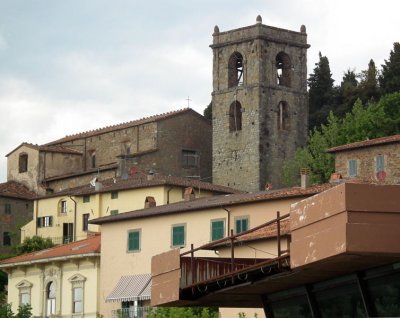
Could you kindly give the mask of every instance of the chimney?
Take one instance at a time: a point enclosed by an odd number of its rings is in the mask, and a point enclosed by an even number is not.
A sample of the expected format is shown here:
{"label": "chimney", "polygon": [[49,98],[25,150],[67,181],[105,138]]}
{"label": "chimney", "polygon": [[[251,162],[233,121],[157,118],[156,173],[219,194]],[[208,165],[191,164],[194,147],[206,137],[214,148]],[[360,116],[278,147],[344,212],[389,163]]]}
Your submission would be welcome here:
{"label": "chimney", "polygon": [[270,183],[266,183],[265,187],[265,191],[268,191],[272,189],[272,184]]}
{"label": "chimney", "polygon": [[301,187],[302,189],[306,189],[310,186],[309,183],[309,169],[307,168],[302,168],[301,171]]}
{"label": "chimney", "polygon": [[340,173],[332,173],[330,177],[330,183],[340,183],[342,181],[342,177]]}
{"label": "chimney", "polygon": [[99,191],[102,190],[102,183],[97,181],[95,183],[95,191]]}
{"label": "chimney", "polygon": [[150,170],[147,176],[147,180],[149,181],[154,179],[154,172],[151,170]]}
{"label": "chimney", "polygon": [[145,202],[145,208],[149,208],[154,207],[156,206],[156,202],[154,198],[155,197],[149,196],[147,196]]}
{"label": "chimney", "polygon": [[190,201],[194,199],[195,199],[195,193],[193,188],[191,187],[187,187],[186,189],[185,187],[184,197],[184,201]]}

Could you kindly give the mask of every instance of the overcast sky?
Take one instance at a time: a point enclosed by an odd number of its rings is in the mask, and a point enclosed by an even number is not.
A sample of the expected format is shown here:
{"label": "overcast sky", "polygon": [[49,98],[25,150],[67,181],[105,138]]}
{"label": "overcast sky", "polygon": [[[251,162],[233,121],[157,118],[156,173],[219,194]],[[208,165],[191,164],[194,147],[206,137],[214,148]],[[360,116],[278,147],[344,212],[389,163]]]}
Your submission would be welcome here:
{"label": "overcast sky", "polygon": [[297,0],[241,0],[163,0],[143,1],[129,0],[0,0],[0,182],[6,181],[6,154],[23,142],[42,144],[72,134],[187,107],[186,99],[190,96],[190,107],[201,113],[211,100],[212,78],[212,35],[215,24],[223,31],[255,24],[257,15],[261,14],[264,24],[299,31],[302,24],[306,25],[310,47],[308,51],[308,73],[312,72],[320,51],[329,58],[332,74],[338,84],[345,70],[352,68],[358,72],[366,68],[371,57],[378,67],[388,58],[394,42],[400,41],[400,0]]}

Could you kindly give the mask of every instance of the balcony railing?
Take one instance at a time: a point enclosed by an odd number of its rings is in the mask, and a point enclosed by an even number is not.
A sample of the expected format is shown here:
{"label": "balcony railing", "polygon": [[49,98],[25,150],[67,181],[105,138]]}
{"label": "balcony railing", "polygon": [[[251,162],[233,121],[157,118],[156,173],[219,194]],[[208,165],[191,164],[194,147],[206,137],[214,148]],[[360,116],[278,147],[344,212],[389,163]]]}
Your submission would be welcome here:
{"label": "balcony railing", "polygon": [[112,311],[112,318],[143,318],[147,317],[147,315],[150,309],[150,307],[133,307],[129,308],[125,308]]}

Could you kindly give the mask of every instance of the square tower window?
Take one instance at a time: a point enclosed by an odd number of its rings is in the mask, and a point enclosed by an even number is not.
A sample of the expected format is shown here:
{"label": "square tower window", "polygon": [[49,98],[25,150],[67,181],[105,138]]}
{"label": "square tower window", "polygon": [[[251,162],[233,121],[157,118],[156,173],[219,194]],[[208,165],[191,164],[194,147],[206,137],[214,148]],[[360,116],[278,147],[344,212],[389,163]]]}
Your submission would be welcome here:
{"label": "square tower window", "polygon": [[183,167],[198,167],[198,155],[196,151],[192,150],[182,150],[182,163]]}
{"label": "square tower window", "polygon": [[241,105],[237,100],[230,105],[229,114],[229,128],[230,132],[234,132],[242,130],[242,109]]}
{"label": "square tower window", "polygon": [[28,154],[24,153],[23,153],[19,155],[19,173],[22,173],[27,172],[28,168]]}
{"label": "square tower window", "polygon": [[243,85],[243,56],[238,52],[234,52],[231,56],[228,63],[228,87],[233,87]]}

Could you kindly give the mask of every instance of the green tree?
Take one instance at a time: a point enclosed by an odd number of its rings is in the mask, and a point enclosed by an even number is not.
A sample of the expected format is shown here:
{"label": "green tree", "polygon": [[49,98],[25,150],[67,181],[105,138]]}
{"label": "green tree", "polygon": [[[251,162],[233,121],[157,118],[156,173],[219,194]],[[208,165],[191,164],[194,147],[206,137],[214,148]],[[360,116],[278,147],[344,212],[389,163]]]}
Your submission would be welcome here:
{"label": "green tree", "polygon": [[212,119],[212,102],[209,103],[209,104],[204,110],[203,114],[205,118],[211,121]]}
{"label": "green tree", "polygon": [[385,64],[382,65],[382,69],[381,74],[379,78],[380,87],[382,95],[395,92],[400,91],[400,42],[395,42],[393,46],[393,50],[391,50],[389,60],[385,60]]}
{"label": "green tree", "polygon": [[310,129],[323,123],[324,123],[329,113],[332,109],[334,96],[333,85],[334,81],[330,69],[328,57],[322,55],[320,51],[319,56],[319,62],[315,64],[315,67],[308,80],[309,92],[309,125]]}
{"label": "green tree", "polygon": [[21,244],[16,246],[15,248],[17,255],[21,255],[26,253],[30,253],[36,251],[44,249],[47,249],[55,246],[51,240],[50,238],[43,238],[39,236],[32,236],[34,237],[29,237],[24,240]]}
{"label": "green tree", "polygon": [[350,112],[354,104],[358,97],[359,90],[358,89],[358,84],[357,76],[354,70],[348,69],[344,74],[341,84],[339,88],[339,92],[338,96],[336,100],[337,107],[334,113],[341,118],[346,114],[344,113]]}
{"label": "green tree", "polygon": [[219,318],[218,308],[196,307],[159,307],[157,308],[152,308],[146,317],[149,318],[205,318]]}
{"label": "green tree", "polygon": [[368,69],[361,72],[360,76],[359,93],[358,95],[362,102],[365,103],[371,100],[378,101],[380,96],[380,93],[378,85],[378,72],[375,65],[374,61],[371,59],[368,65]]}

